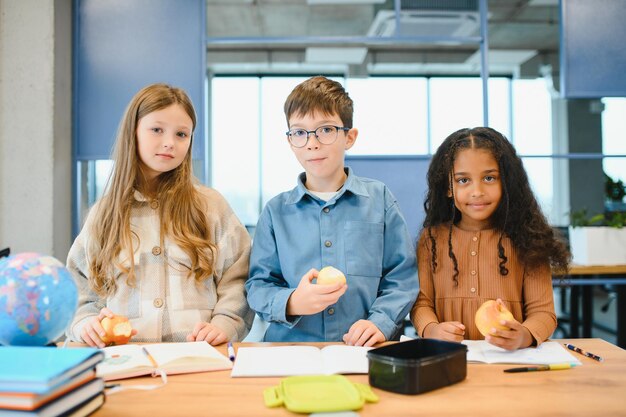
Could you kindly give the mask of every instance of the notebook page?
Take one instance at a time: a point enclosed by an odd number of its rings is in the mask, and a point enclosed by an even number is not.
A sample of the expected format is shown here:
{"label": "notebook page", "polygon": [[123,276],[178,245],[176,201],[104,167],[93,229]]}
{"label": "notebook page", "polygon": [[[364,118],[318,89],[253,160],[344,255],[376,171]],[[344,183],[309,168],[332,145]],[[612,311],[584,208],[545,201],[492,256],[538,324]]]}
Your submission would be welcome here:
{"label": "notebook page", "polygon": [[250,376],[254,377],[269,376],[311,375],[323,373],[322,364],[321,353],[319,348],[312,346],[276,346],[272,347],[240,347],[237,352],[235,363],[230,377],[243,377]]}
{"label": "notebook page", "polygon": [[371,350],[371,347],[340,345],[330,345],[322,348],[322,354],[324,374],[364,374],[368,373],[368,366],[367,351]]}

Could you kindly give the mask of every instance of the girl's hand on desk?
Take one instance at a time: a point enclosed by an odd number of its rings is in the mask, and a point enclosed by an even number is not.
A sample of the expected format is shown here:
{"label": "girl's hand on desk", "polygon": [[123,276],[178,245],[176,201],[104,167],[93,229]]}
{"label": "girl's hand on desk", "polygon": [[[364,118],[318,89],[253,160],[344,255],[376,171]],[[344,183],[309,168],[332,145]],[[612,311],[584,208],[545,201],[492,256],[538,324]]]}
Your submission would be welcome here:
{"label": "girl's hand on desk", "polygon": [[429,324],[425,329],[424,334],[424,338],[432,338],[447,341],[460,342],[464,339],[465,327],[461,322],[453,321],[448,322],[436,323]]}
{"label": "girl's hand on desk", "polygon": [[509,328],[509,330],[498,330],[494,328],[485,338],[486,341],[496,346],[509,350],[516,350],[516,349],[529,347],[533,342],[533,338],[528,329],[523,326],[522,324],[515,320],[507,321],[509,320],[502,320],[501,324]]}
{"label": "girl's hand on desk", "polygon": [[356,346],[373,346],[374,344],[386,341],[385,337],[375,324],[370,321],[361,319],[354,323],[350,328],[348,332],[343,336],[343,340],[346,344]]}
{"label": "girl's hand on desk", "polygon": [[334,284],[323,285],[313,284],[312,280],[317,277],[318,273],[317,269],[311,269],[302,277],[296,289],[289,298],[287,304],[287,315],[308,315],[315,314],[323,310],[330,305],[335,304],[338,300],[347,290],[347,285],[338,283]]}
{"label": "girl's hand on desk", "polygon": [[205,341],[213,345],[217,345],[228,342],[228,337],[225,332],[218,327],[209,323],[205,322],[199,322],[194,326],[194,330],[191,334],[187,335],[186,339],[188,342],[199,341]]}

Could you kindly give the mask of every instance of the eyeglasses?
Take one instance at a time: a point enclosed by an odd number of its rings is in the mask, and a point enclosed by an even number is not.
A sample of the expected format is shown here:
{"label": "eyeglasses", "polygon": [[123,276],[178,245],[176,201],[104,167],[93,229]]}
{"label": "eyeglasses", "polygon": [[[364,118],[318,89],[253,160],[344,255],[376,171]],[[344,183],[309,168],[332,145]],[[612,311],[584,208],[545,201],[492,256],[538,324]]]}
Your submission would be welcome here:
{"label": "eyeglasses", "polygon": [[286,132],[288,139],[293,147],[300,148],[306,146],[310,134],[314,134],[317,140],[322,144],[329,145],[334,143],[337,139],[339,130],[345,131],[349,131],[351,128],[329,125],[327,126],[320,126],[314,130],[308,131],[305,129],[292,129]]}

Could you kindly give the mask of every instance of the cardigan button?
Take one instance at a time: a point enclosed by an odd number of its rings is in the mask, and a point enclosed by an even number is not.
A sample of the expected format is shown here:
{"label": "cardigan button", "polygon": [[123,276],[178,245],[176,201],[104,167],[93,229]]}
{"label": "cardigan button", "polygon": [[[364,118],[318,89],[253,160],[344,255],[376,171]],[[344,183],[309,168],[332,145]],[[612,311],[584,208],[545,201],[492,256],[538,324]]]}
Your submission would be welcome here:
{"label": "cardigan button", "polygon": [[152,254],[155,256],[157,256],[161,254],[161,248],[158,246],[156,246],[152,248]]}

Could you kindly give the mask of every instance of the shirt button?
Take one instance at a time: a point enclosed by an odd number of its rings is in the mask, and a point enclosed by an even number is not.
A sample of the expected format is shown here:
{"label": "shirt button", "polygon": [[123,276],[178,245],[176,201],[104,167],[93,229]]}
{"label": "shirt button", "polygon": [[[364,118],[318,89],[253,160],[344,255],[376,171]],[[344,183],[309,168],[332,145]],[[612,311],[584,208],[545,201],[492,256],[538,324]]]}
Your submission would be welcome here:
{"label": "shirt button", "polygon": [[326,247],[330,247],[332,246],[332,242],[327,240],[327,242],[326,240],[324,244]]}
{"label": "shirt button", "polygon": [[475,291],[477,290],[473,287],[469,290],[473,293],[477,292]]}
{"label": "shirt button", "polygon": [[472,239],[473,241],[477,241],[478,239],[477,235],[476,237],[475,235]]}
{"label": "shirt button", "polygon": [[161,248],[158,246],[156,246],[152,248],[152,254],[156,256],[160,255],[161,253]]}
{"label": "shirt button", "polygon": [[159,206],[159,204],[158,200],[153,200],[150,202],[150,206],[151,208],[156,210]]}
{"label": "shirt button", "polygon": [[471,275],[476,275],[476,272],[477,271],[473,270],[469,273],[471,273]]}
{"label": "shirt button", "polygon": [[331,315],[335,314],[334,313],[334,308],[329,308],[328,310],[328,314]]}
{"label": "shirt button", "polygon": [[163,300],[160,298],[155,298],[153,301],[153,303],[154,307],[159,308],[161,308],[163,305]]}
{"label": "shirt button", "polygon": [[323,207],[323,212],[326,213],[328,213],[330,210],[330,208],[326,207],[324,209]]}
{"label": "shirt button", "polygon": [[471,255],[474,256],[476,256],[476,251],[471,251]]}

